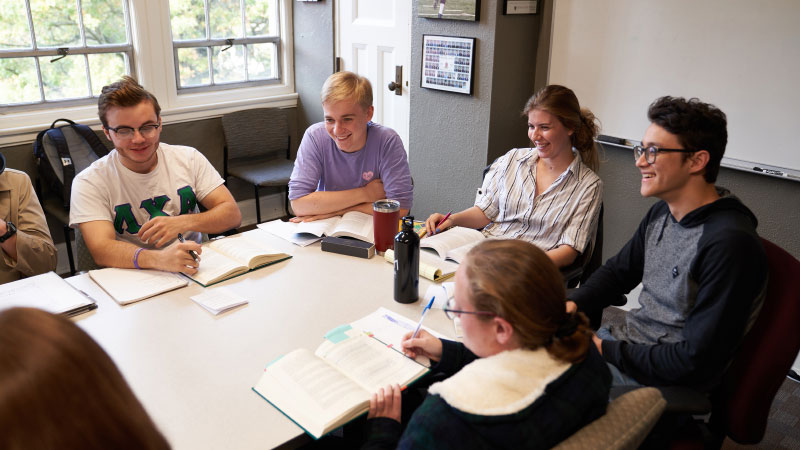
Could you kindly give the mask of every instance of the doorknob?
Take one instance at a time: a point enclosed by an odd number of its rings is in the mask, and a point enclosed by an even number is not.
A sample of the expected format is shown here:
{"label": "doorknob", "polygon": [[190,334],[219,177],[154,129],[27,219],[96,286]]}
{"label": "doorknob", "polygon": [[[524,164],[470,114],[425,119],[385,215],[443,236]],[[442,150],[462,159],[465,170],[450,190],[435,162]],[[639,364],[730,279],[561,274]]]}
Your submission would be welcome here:
{"label": "doorknob", "polygon": [[395,80],[390,82],[388,85],[388,90],[395,92],[395,95],[402,96],[402,66],[396,66]]}

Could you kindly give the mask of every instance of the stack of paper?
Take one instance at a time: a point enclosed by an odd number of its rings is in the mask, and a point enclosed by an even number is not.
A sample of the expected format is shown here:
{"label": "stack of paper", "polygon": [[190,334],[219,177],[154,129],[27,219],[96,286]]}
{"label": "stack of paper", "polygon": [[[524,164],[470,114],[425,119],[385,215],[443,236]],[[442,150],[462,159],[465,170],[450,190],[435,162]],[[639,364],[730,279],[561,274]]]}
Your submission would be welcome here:
{"label": "stack of paper", "polygon": [[211,313],[216,315],[241,305],[249,303],[246,299],[229,288],[223,286],[204,290],[201,294],[189,297],[202,307]]}

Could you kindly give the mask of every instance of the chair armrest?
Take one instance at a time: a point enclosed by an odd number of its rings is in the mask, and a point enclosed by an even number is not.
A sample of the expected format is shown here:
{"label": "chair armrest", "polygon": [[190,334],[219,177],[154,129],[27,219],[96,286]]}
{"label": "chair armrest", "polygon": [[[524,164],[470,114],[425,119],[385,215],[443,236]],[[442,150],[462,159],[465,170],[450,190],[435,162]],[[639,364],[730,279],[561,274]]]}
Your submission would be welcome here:
{"label": "chair armrest", "polygon": [[[690,388],[675,386],[663,386],[661,387],[656,387],[661,393],[667,403],[665,413],[678,413],[696,415],[701,415],[711,413],[712,406],[708,395]],[[610,392],[610,399],[615,399],[626,393],[640,388],[642,386],[613,386]]]}

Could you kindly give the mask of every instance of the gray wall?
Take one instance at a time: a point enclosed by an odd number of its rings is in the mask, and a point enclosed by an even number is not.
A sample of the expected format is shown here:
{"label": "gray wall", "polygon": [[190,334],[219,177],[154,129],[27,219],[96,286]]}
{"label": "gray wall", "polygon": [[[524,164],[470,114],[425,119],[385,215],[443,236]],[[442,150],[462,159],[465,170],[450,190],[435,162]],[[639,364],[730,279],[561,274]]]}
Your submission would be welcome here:
{"label": "gray wall", "polygon": [[[758,231],[761,236],[781,246],[796,257],[800,259],[800,234],[795,230],[795,226],[800,223],[800,183],[792,181],[748,173],[722,167],[716,185],[728,188],[755,214],[759,221]],[[641,176],[633,161],[632,151],[612,146],[604,146],[604,160],[601,164],[599,173],[604,183],[604,243],[603,254],[604,260],[615,254],[630,238],[647,210],[657,200],[642,198],[639,192]]]}
{"label": "gray wall", "polygon": [[[480,21],[468,22],[418,18],[415,1],[412,10],[411,81],[412,85],[409,148],[409,164],[415,181],[414,216],[424,218],[436,211],[462,210],[472,205],[475,192],[481,181],[482,167],[511,148],[527,144],[525,121],[520,115],[521,108],[532,93],[535,67],[535,56],[540,16],[503,16],[500,10],[503,1],[483,0],[480,6]],[[473,96],[420,88],[423,34],[431,34],[477,38],[476,43]]]}
{"label": "gray wall", "polygon": [[293,8],[293,16],[295,76],[295,82],[296,90],[299,96],[298,105],[298,119],[297,124],[301,137],[303,132],[309,125],[322,120],[323,116],[319,93],[324,82],[334,71],[334,4],[333,0],[316,2],[292,2]]}

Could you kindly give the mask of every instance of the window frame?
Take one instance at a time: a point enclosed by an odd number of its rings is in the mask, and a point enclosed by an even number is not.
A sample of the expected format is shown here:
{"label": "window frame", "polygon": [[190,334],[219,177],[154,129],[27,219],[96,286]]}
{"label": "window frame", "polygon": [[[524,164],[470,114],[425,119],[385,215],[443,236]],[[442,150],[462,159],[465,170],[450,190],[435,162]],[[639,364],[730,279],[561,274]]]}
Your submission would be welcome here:
{"label": "window frame", "polygon": [[[280,70],[280,81],[252,86],[236,87],[228,86],[224,89],[216,89],[199,92],[179,92],[177,88],[177,78],[173,56],[168,1],[125,0],[130,13],[130,26],[133,48],[132,73],[142,85],[157,97],[162,108],[161,116],[165,124],[219,117],[223,114],[248,107],[296,107],[298,96],[295,91],[294,76],[292,12],[292,0],[275,0],[280,9],[278,15],[281,45],[277,54]],[[3,124],[0,128],[0,147],[32,142],[38,132],[49,127],[54,120],[64,117],[97,129],[101,128],[95,103],[88,99],[91,104],[53,107],[15,112],[3,115]]]}
{"label": "window frame", "polygon": [[[76,2],[78,17],[77,23],[81,44],[74,46],[57,47],[51,46],[39,46],[37,40],[36,33],[29,0],[25,2],[26,16],[31,48],[19,49],[0,49],[0,58],[6,59],[15,58],[34,58],[39,88],[40,100],[34,102],[0,105],[0,114],[9,115],[22,111],[26,111],[59,108],[96,103],[96,99],[92,90],[91,75],[89,67],[88,54],[100,54],[123,53],[126,58],[126,66],[135,77],[135,57],[132,28],[130,17],[130,6],[128,1],[122,1],[127,43],[121,44],[93,45],[89,46],[86,39],[86,30],[83,22],[82,1],[71,0]],[[56,100],[47,100],[45,96],[43,79],[40,58],[53,56],[54,58],[83,55],[86,69],[86,80],[89,96]]]}

